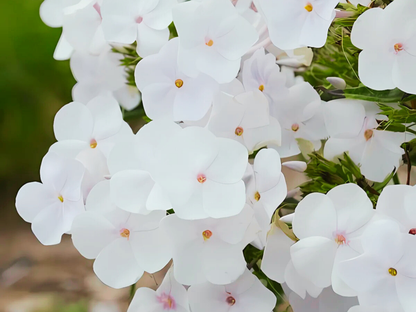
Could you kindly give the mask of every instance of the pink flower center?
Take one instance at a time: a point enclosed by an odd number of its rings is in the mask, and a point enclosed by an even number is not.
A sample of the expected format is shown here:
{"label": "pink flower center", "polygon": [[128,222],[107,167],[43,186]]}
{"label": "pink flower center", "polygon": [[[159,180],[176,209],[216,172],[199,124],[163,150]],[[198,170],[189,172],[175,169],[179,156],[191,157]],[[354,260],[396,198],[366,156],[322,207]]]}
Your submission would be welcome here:
{"label": "pink flower center", "polygon": [[401,43],[396,43],[394,46],[395,54],[396,54],[403,50],[404,48],[403,49],[403,44]]}
{"label": "pink flower center", "polygon": [[413,228],[409,230],[409,234],[414,235],[416,235],[416,228]]}
{"label": "pink flower center", "polygon": [[240,136],[242,136],[244,132],[244,129],[241,127],[237,127],[235,130],[235,135]]}
{"label": "pink flower center", "polygon": [[163,304],[163,309],[166,310],[176,310],[176,303],[175,299],[171,296],[165,293],[163,293],[159,296],[157,296],[157,301],[162,304]]}
{"label": "pink flower center", "polygon": [[213,235],[212,231],[208,230],[206,230],[202,232],[202,234],[204,241],[205,241],[209,240],[212,236]]}
{"label": "pink flower center", "polygon": [[340,234],[337,234],[335,237],[335,241],[340,247],[340,245],[344,245],[347,244],[347,241],[344,235]]}
{"label": "pink flower center", "polygon": [[143,18],[144,17],[141,16],[137,17],[135,21],[136,21],[137,25],[138,24],[142,23],[143,19]]}
{"label": "pink flower center", "polygon": [[207,179],[205,175],[203,174],[198,174],[197,178],[198,182],[202,184],[206,182]]}

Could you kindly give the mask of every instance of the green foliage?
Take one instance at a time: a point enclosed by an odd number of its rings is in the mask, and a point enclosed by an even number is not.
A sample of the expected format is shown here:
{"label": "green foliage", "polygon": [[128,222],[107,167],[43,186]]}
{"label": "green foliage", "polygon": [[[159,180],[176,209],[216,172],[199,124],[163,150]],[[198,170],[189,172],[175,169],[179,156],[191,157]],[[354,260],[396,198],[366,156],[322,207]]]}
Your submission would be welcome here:
{"label": "green foliage", "polygon": [[351,160],[347,153],[343,153],[343,158],[339,158],[337,163],[328,160],[317,153],[312,153],[305,173],[311,180],[301,185],[300,187],[303,197],[311,193],[317,192],[326,194],[329,191],[336,186],[348,183],[354,183],[361,187],[367,194],[375,206],[381,191],[390,181],[393,177],[394,171],[381,183],[374,183],[370,184],[362,174],[359,167]]}
{"label": "green foliage", "polygon": [[346,98],[370,101],[380,103],[397,103],[397,104],[406,102],[407,101],[415,99],[416,95],[410,95],[398,89],[378,91],[369,88],[364,86],[359,86],[361,87],[346,89],[343,93]]}
{"label": "green foliage", "polygon": [[253,269],[252,273],[276,296],[277,300],[276,306],[284,302],[285,301],[284,297],[284,293],[282,288],[280,284],[268,278],[260,268],[261,259],[263,256],[264,250],[259,250],[251,245],[247,245],[243,252],[245,259],[248,264],[247,265],[248,269]]}
{"label": "green foliage", "polygon": [[79,301],[80,302],[69,304],[64,302],[58,301],[51,308],[46,310],[44,309],[40,310],[36,310],[36,312],[88,312],[89,310],[87,301],[83,300]]}

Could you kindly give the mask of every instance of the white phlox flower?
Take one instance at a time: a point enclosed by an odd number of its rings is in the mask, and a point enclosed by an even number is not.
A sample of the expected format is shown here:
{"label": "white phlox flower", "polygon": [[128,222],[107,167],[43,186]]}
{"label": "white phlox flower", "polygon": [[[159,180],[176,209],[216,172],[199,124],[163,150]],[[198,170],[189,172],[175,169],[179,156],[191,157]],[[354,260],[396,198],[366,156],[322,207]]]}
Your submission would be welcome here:
{"label": "white phlox flower", "polygon": [[404,152],[400,145],[404,142],[411,140],[412,134],[393,132],[381,130],[377,130],[378,126],[377,117],[378,109],[375,104],[367,102],[344,99],[340,100],[334,100],[324,104],[324,116],[327,129],[330,136],[329,140],[325,143],[324,154],[327,159],[331,160],[347,151],[353,161],[361,166],[361,171],[369,180],[380,182],[384,180],[394,169],[399,167],[402,156]]}
{"label": "white phlox flower", "polygon": [[246,269],[241,277],[234,282],[227,285],[214,285],[208,282],[191,286],[188,291],[189,300],[190,306],[192,311],[205,312],[213,311],[224,312],[248,312],[252,311],[265,312],[269,312],[274,309],[276,302],[276,298],[251,272]]}
{"label": "white phlox flower", "polygon": [[223,137],[232,139],[244,145],[251,155],[256,150],[269,144],[277,145],[281,145],[281,130],[278,121],[269,115],[269,106],[267,98],[258,90],[246,92],[233,97],[222,92],[214,98],[213,108],[207,128],[218,137]]}
{"label": "white phlox flower", "polygon": [[398,223],[391,220],[378,220],[367,227],[362,236],[362,242],[363,254],[359,256],[343,262],[339,263],[339,273],[342,279],[346,284],[357,292],[360,303],[364,306],[382,306],[390,311],[402,307],[403,311],[413,311],[416,305],[414,293],[416,286],[416,270],[414,262],[416,247],[416,242],[413,237],[401,231]]}
{"label": "white phlox flower", "polygon": [[200,3],[196,1],[191,1],[179,4],[173,11],[173,19],[179,35],[179,42],[178,64],[181,71],[189,76],[194,77],[200,72],[204,73],[212,77],[220,83],[227,83],[236,77],[240,68],[240,62],[241,58],[258,39],[258,35],[256,29],[247,22],[244,18],[240,16],[235,8],[229,0],[207,0]]}
{"label": "white phlox flower", "polygon": [[335,17],[335,8],[340,0],[298,0],[294,1],[280,0],[258,0],[261,9],[260,12],[264,15],[269,31],[272,43],[279,48],[285,50],[289,50],[307,46],[319,48],[325,44],[329,27]]}
{"label": "white phlox flower", "polygon": [[246,244],[246,239],[245,235],[250,224],[253,218],[253,211],[247,204],[240,214],[232,217],[217,219],[210,218],[201,220],[182,220],[176,215],[170,215],[163,219],[161,223],[161,227],[170,241],[173,247],[173,252],[174,274],[177,281],[186,285],[192,285],[208,281],[212,283],[221,285],[233,282],[240,276],[241,276],[246,268],[246,263],[244,259],[242,251]]}
{"label": "white phlox flower", "polygon": [[379,218],[385,216],[396,220],[401,224],[402,231],[411,235],[416,235],[416,208],[415,204],[416,194],[416,188],[408,185],[390,185],[384,188],[377,202],[377,213]]}
{"label": "white phlox flower", "polygon": [[158,53],[145,58],[138,64],[135,70],[135,78],[138,89],[142,92],[143,104],[147,116],[152,119],[165,118],[169,118],[175,121],[190,121],[202,119],[207,113],[210,108],[215,95],[219,90],[219,85],[214,79],[202,73],[193,78],[182,73],[178,67],[177,61],[179,38],[171,39]]}
{"label": "white phlox flower", "polygon": [[131,44],[136,41],[137,43],[137,53],[142,57],[157,53],[160,49],[169,39],[169,31],[168,27],[172,20],[172,10],[178,3],[174,0],[104,0],[101,11],[103,19],[103,29],[105,37],[109,42],[121,44]]}
{"label": "white phlox flower", "polygon": [[246,91],[260,90],[266,96],[270,103],[279,98],[286,96],[289,92],[285,85],[286,83],[286,76],[280,72],[280,69],[276,62],[274,55],[270,53],[266,54],[264,53],[264,49],[259,49],[247,60],[244,63],[242,74],[242,80]]}
{"label": "white phlox flower", "polygon": [[300,240],[292,246],[290,251],[293,264],[298,274],[309,280],[318,287],[324,288],[331,285],[336,293],[345,296],[356,296],[355,292],[342,282],[339,276],[339,262],[358,256],[361,250],[359,238],[363,228],[374,215],[373,205],[365,192],[359,186],[350,183],[338,186],[330,190],[326,195],[319,193],[313,193],[308,195],[298,204],[292,224],[294,233]]}
{"label": "white phlox flower", "polygon": [[245,203],[245,187],[242,179],[247,165],[248,155],[246,148],[236,141],[224,138],[218,138],[205,128],[193,127],[188,127],[179,131],[163,144],[160,145],[156,152],[157,164],[154,169],[153,179],[159,183],[162,189],[167,195],[177,216],[184,219],[222,218],[236,215],[242,211]]}
{"label": "white phlox flower", "polygon": [[74,218],[84,211],[84,204],[81,189],[81,185],[85,170],[82,164],[77,161],[61,157],[54,153],[49,153],[43,158],[40,170],[40,175],[42,183],[36,182],[28,183],[21,187],[16,197],[16,207],[19,214],[25,221],[32,224],[32,231],[41,243],[45,245],[54,245],[60,243],[62,235],[70,231]]}
{"label": "white phlox flower", "polygon": [[184,286],[180,284],[175,280],[172,267],[165,276],[163,281],[156,291],[146,287],[142,287],[137,290],[129,307],[127,312],[161,312],[168,311],[189,312],[188,294]]}
{"label": "white phlox flower", "polygon": [[66,105],[56,114],[54,122],[54,131],[57,142],[51,146],[50,150],[63,156],[79,160],[86,167],[86,173],[83,183],[83,190],[85,196],[89,191],[97,182],[102,180],[109,174],[107,164],[107,157],[114,146],[119,140],[123,140],[131,134],[131,128],[123,121],[120,109],[115,99],[108,97],[96,97],[86,105],[77,102],[73,102]]}
{"label": "white phlox flower", "polygon": [[359,56],[359,76],[363,84],[375,90],[382,90],[398,88],[409,93],[416,93],[413,74],[416,69],[416,29],[415,25],[416,3],[410,0],[400,0],[393,2],[384,9],[379,8],[375,8],[368,10],[361,15],[354,24],[351,35],[351,41],[357,47],[363,50]]}
{"label": "white phlox flower", "polygon": [[[50,27],[55,28],[59,28],[63,26],[65,13],[65,9],[80,2],[82,0],[46,0],[41,3],[40,9],[40,16],[43,22]],[[72,46],[66,39],[64,35],[62,34],[59,40],[56,48],[54,54],[54,58],[57,60],[66,60],[70,58],[74,50]]]}
{"label": "white phlox flower", "polygon": [[279,153],[281,157],[287,157],[299,154],[301,152],[298,145],[297,139],[304,139],[312,142],[317,151],[321,145],[321,140],[327,137],[322,111],[321,99],[319,95],[308,82],[302,82],[289,88],[289,92],[288,96],[276,100],[270,107],[271,115],[277,119],[281,125],[282,135],[282,141],[281,146],[273,146]]}
{"label": "white phlox flower", "polygon": [[102,28],[102,17],[101,12],[102,0],[90,1],[81,8],[77,10],[72,8],[77,7],[77,4],[66,9],[72,12],[69,14],[65,14],[63,21],[63,36],[76,51],[83,51],[94,54],[99,54],[109,47],[107,41],[105,40]]}
{"label": "white phlox flower", "polygon": [[81,254],[88,259],[95,259],[94,266],[94,271],[101,281],[114,288],[126,287],[137,282],[144,272],[154,273],[162,269],[170,260],[172,255],[170,246],[164,233],[159,227],[159,223],[166,214],[163,210],[152,212],[147,215],[129,213],[116,207],[111,201],[110,194],[110,181],[102,181],[92,189],[87,199],[86,212],[78,216],[74,221],[72,228],[72,238],[74,245]]}
{"label": "white phlox flower", "polygon": [[[302,302],[301,299],[318,297],[322,291],[322,288],[315,286],[313,283],[299,275],[292,263],[290,253],[290,248],[295,242],[291,239],[280,229],[274,224],[272,224],[267,235],[267,241],[261,265],[262,271],[271,279],[281,284],[286,283],[285,285],[290,289],[290,292],[296,293],[296,299]],[[290,301],[289,291],[284,291],[288,295]]]}
{"label": "white phlox flower", "polygon": [[75,52],[71,58],[70,64],[73,75],[77,82],[72,89],[72,95],[75,102],[87,103],[97,96],[111,96],[115,98],[124,109],[131,110],[138,106],[140,102],[140,94],[136,88],[126,84],[126,74],[123,68],[119,64],[121,56],[113,52],[109,49],[103,51],[100,55],[93,55],[89,53],[81,51]]}
{"label": "white phlox flower", "polygon": [[286,289],[285,285],[283,285],[283,288],[287,297],[292,308],[293,312],[374,312],[365,310],[361,311],[356,311],[349,309],[359,303],[356,297],[343,297],[335,293],[331,287],[325,288],[319,296],[315,298],[308,295],[303,299],[297,295],[297,294]]}
{"label": "white phlox flower", "polygon": [[262,149],[257,154],[254,161],[254,165],[248,165],[245,179],[247,201],[253,208],[257,222],[262,230],[258,235],[259,240],[258,244],[262,249],[265,245],[267,233],[270,227],[270,222],[275,211],[285,198],[287,194],[287,188],[284,176],[281,172],[281,166],[279,154],[273,149]]}

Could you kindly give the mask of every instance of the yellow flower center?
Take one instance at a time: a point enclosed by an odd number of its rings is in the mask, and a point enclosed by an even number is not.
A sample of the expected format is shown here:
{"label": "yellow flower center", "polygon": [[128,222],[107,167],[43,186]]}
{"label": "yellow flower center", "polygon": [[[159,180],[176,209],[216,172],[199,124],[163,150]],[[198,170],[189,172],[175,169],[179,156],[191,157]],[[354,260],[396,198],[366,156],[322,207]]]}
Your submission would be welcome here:
{"label": "yellow flower center", "polygon": [[213,233],[209,230],[206,230],[202,232],[202,234],[204,241],[206,241],[210,239]]}
{"label": "yellow flower center", "polygon": [[396,43],[394,46],[395,53],[397,53],[403,50],[403,44],[400,43]]}
{"label": "yellow flower center", "polygon": [[183,85],[183,80],[179,79],[178,78],[175,82],[175,84],[177,88],[181,88]]}
{"label": "yellow flower center", "polygon": [[237,127],[235,130],[235,134],[238,136],[242,136],[244,132],[244,129],[241,127]]}
{"label": "yellow flower center", "polygon": [[58,195],[58,198],[61,202],[62,204],[64,201],[64,199],[61,194],[59,197]]}
{"label": "yellow flower center", "polygon": [[261,197],[260,193],[258,192],[257,191],[254,195],[254,199],[257,201],[259,201]]}
{"label": "yellow flower center", "polygon": [[213,40],[209,40],[209,41],[205,43],[206,45],[210,47],[214,44]]}
{"label": "yellow flower center", "polygon": [[262,92],[263,92],[265,87],[264,86],[263,84],[259,86],[259,90]]}
{"label": "yellow flower center", "polygon": [[93,138],[90,142],[90,148],[95,149],[97,146],[97,141],[94,139]]}
{"label": "yellow flower center", "polygon": [[313,7],[311,3],[309,3],[304,7],[306,11],[311,12],[313,11]]}
{"label": "yellow flower center", "polygon": [[373,137],[373,131],[372,129],[368,129],[364,132],[364,136],[366,140],[367,141]]}
{"label": "yellow flower center", "polygon": [[335,241],[338,245],[342,245],[346,244],[346,239],[343,235],[340,234],[336,235],[335,240]]}
{"label": "yellow flower center", "polygon": [[292,131],[297,132],[299,129],[299,125],[296,123],[291,126]]}
{"label": "yellow flower center", "polygon": [[389,268],[389,270],[388,271],[391,276],[397,276],[397,270],[394,268]]}
{"label": "yellow flower center", "polygon": [[129,239],[130,233],[130,231],[129,230],[124,228],[124,230],[123,228],[120,232],[120,236],[125,238]]}

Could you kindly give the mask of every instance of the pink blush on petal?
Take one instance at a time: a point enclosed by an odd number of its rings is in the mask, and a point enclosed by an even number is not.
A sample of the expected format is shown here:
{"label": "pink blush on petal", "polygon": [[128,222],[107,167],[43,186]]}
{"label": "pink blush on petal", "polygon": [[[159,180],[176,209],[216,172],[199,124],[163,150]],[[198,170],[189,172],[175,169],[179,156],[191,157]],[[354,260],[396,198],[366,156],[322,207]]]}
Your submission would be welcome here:
{"label": "pink blush on petal", "polygon": [[163,309],[166,310],[176,310],[176,303],[175,299],[171,296],[165,293],[163,293],[159,296],[157,296],[157,300],[158,302],[163,304]]}

